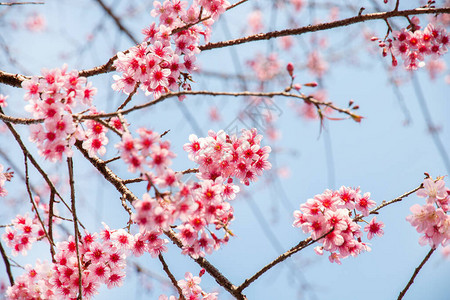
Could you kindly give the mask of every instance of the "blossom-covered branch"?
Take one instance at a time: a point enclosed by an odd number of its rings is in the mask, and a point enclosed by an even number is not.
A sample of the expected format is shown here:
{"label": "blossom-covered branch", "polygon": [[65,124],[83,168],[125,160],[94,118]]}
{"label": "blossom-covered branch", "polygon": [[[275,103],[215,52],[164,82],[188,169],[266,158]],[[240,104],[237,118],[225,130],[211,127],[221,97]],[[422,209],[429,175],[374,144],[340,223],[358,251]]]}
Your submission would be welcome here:
{"label": "blossom-covered branch", "polygon": [[[415,9],[375,13],[364,15],[360,15],[342,20],[297,28],[258,34],[233,40],[225,41],[214,43],[209,43],[198,48],[202,51],[216,49],[250,42],[254,41],[267,40],[274,38],[292,35],[299,35],[310,32],[314,32],[337,28],[372,20],[384,20],[389,18],[414,15],[429,14],[435,14],[450,13],[450,7],[445,7],[443,8],[419,8]],[[119,56],[115,55],[108,60],[108,62],[103,65],[89,69],[83,70],[79,72],[80,76],[87,77],[111,72],[115,70],[114,63]],[[13,74],[0,70],[0,83],[4,83],[16,87],[20,87],[23,80],[31,78],[18,74]]]}
{"label": "blossom-covered branch", "polygon": [[433,14],[450,13],[450,7],[445,7],[443,8],[419,8],[415,9],[398,11],[394,10],[393,11],[360,15],[336,21],[292,29],[288,29],[258,34],[232,40],[213,43],[209,43],[198,48],[203,51],[232,46],[255,41],[267,40],[280,37],[294,35],[300,35],[305,33],[321,31],[337,28],[373,20],[384,20],[395,17],[404,17],[412,15]]}

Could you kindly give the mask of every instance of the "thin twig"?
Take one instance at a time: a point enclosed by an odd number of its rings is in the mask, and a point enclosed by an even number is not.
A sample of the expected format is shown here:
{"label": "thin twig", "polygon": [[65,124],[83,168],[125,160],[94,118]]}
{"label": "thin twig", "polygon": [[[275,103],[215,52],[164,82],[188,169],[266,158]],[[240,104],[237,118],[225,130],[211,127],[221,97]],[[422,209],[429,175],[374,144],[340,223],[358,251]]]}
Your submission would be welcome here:
{"label": "thin twig", "polygon": [[[48,226],[48,238],[50,239],[50,243],[54,244],[53,237],[53,226],[54,208],[55,194],[53,190],[51,190],[50,193],[49,207]],[[54,255],[52,255],[52,262],[55,263]]]}
{"label": "thin twig", "polygon": [[180,91],[178,92],[169,92],[152,101],[126,109],[126,110],[109,113],[102,113],[87,115],[76,115],[80,120],[112,117],[120,115],[125,115],[129,113],[143,108],[152,106],[169,98],[176,97],[183,95],[199,95],[220,96],[243,97],[253,96],[260,97],[267,97],[271,98],[276,96],[300,99],[305,102],[313,104],[317,106],[325,106],[341,113],[346,114],[352,118],[357,116],[348,109],[343,109],[336,106],[331,102],[323,102],[314,98],[313,97],[301,94],[300,95],[286,92],[258,92],[244,91],[240,92],[204,91]]}
{"label": "thin twig", "polygon": [[[55,192],[55,193],[67,208],[70,212],[70,208],[59,193],[47,174],[40,166],[34,158],[30,153],[24,144],[20,136],[16,130],[14,128],[11,123],[7,122],[5,122],[5,123],[9,130],[13,135],[15,139],[19,145],[22,151],[28,158],[33,165],[36,169],[41,175],[44,179],[51,190]],[[0,107],[0,114],[3,114],[3,111]]]}
{"label": "thin twig", "polygon": [[139,178],[127,179],[122,181],[123,184],[137,183],[145,181],[144,180],[144,179],[140,177]]}
{"label": "thin twig", "polygon": [[80,235],[78,227],[78,221],[76,212],[75,197],[74,179],[73,172],[73,161],[71,157],[68,157],[67,160],[69,175],[69,180],[71,195],[71,200],[72,214],[74,222],[74,232],[76,247],[77,259],[78,267],[78,271],[79,279],[78,277],[79,293],[77,299],[82,299],[82,277],[81,264],[79,248],[79,235]]}
{"label": "thin twig", "polygon": [[6,254],[2,244],[0,240],[0,250],[5,266],[8,276],[10,283],[11,286],[15,285],[14,284],[14,278],[12,274],[11,267],[9,260],[9,259]]}
{"label": "thin twig", "polygon": [[9,6],[20,5],[37,4],[45,4],[45,2],[0,2],[0,5]]}
{"label": "thin twig", "polygon": [[415,270],[411,278],[405,287],[400,293],[397,300],[401,300],[404,296],[411,285],[413,284],[414,280],[420,271],[421,269],[428,260],[433,253],[436,249],[437,248],[432,248],[428,253],[420,264]]}
{"label": "thin twig", "polygon": [[113,20],[119,29],[127,35],[134,44],[139,44],[139,43],[136,39],[130,32],[122,23],[120,20],[120,18],[116,16],[108,6],[106,6],[102,0],[96,0],[104,10]]}
{"label": "thin twig", "polygon": [[179,294],[179,299],[185,300],[185,298],[183,294],[181,289],[178,284],[177,281],[171,272],[161,253],[158,256],[158,257],[160,261],[163,266],[163,269],[166,273],[170,279],[170,280],[178,292]]}
{"label": "thin twig", "polygon": [[134,89],[129,95],[125,101],[118,107],[116,111],[122,110],[131,100],[134,95],[135,95],[140,84],[140,82],[136,82]]}
{"label": "thin twig", "polygon": [[143,274],[149,277],[150,278],[155,280],[159,282],[164,285],[170,285],[171,283],[170,281],[160,275],[145,268],[139,264],[135,262],[131,262],[135,269],[138,274]]}
{"label": "thin twig", "polygon": [[[175,34],[182,31],[186,30],[195,25],[205,21],[211,18],[211,16],[207,16],[203,18],[201,18],[197,21],[193,23],[185,24],[187,25],[174,29],[171,33],[171,35]],[[226,8],[226,12],[227,11],[243,3],[249,1],[247,0],[242,0],[238,2],[234,4],[233,4]]]}
{"label": "thin twig", "polygon": [[115,156],[117,157],[114,157],[110,159],[103,161],[104,164],[108,164],[112,162],[120,159],[121,157],[119,156]]}
{"label": "thin twig", "polygon": [[279,256],[274,260],[265,266],[248,279],[247,279],[236,289],[240,292],[246,288],[252,283],[256,280],[262,275],[270,269],[279,263],[285,260],[294,254],[298,252],[319,240],[329,234],[335,228],[322,236],[315,240],[310,237],[302,241],[298,244]]}
{"label": "thin twig", "polygon": [[429,14],[450,13],[450,7],[446,7],[442,8],[421,8],[399,11],[393,11],[361,15],[327,23],[323,23],[292,29],[288,29],[258,34],[232,40],[213,43],[209,43],[198,48],[202,51],[232,46],[255,41],[267,40],[284,36],[299,35],[306,33],[313,32],[322,31],[350,25],[360,23],[371,20],[383,20],[387,18],[398,17],[403,17],[411,15]]}
{"label": "thin twig", "polygon": [[[200,257],[193,260],[203,268],[215,279],[217,283],[221,286],[237,299],[240,300],[247,300],[246,296],[242,294],[242,292],[238,290],[238,288],[229,281],[227,277],[226,277],[214,266],[207,260],[203,257]],[[181,249],[183,248],[183,244],[176,236],[173,230],[163,231],[172,241],[176,245]]]}
{"label": "thin twig", "polygon": [[[75,146],[83,155],[103,176],[107,180],[131,203],[140,200],[128,188],[124,183],[124,181],[120,178],[106,166],[102,160],[95,156],[91,157],[87,151],[82,146],[82,142],[80,141],[75,142]],[[236,290],[236,287],[211,264],[204,258],[201,257],[194,260],[203,268],[222,286],[235,297],[240,300],[246,300],[246,297]],[[170,230],[164,232],[179,248],[183,248],[181,241],[177,239],[174,232]]]}
{"label": "thin twig", "polygon": [[[245,280],[236,290],[241,291],[247,287],[259,277],[270,269],[274,266],[283,261],[292,255],[307,247],[312,244],[321,239],[333,231],[333,229],[324,235],[314,240],[310,237],[302,241],[298,244],[286,252],[281,255],[273,261],[264,267],[250,278]],[[374,209],[370,211],[370,214],[376,214],[377,211],[384,207],[394,203],[400,201],[404,198],[412,194],[418,190],[423,187],[422,183],[420,186],[388,202],[384,202],[380,205]],[[358,216],[352,220],[356,222],[362,219],[362,216]]]}
{"label": "thin twig", "polygon": [[[313,25],[292,29],[263,33],[232,40],[213,43],[209,43],[198,48],[203,51],[231,46],[245,43],[291,35],[299,35],[310,32],[320,31],[337,28],[372,20],[383,20],[387,18],[400,17],[415,15],[428,14],[433,15],[437,14],[450,13],[450,7],[446,7],[442,8],[421,8],[399,11],[395,11],[376,13],[358,16],[332,22]],[[89,69],[80,71],[78,76],[88,77],[101,74],[108,73],[115,70],[113,64],[118,56],[114,55],[103,65]],[[16,87],[20,87],[23,80],[32,78],[22,75],[8,73],[0,70],[0,83],[4,83]],[[122,52],[128,54],[128,50]]]}
{"label": "thin twig", "polygon": [[408,192],[407,192],[400,196],[387,202],[382,202],[382,204],[377,207],[369,212],[369,214],[374,214],[379,210],[384,207],[394,203],[397,202],[401,201],[405,198],[414,193],[420,189],[423,188],[423,184],[420,185],[414,189]]}
{"label": "thin twig", "polygon": [[51,239],[47,231],[44,223],[42,219],[38,210],[38,208],[33,198],[29,183],[28,161],[28,159],[26,153],[25,155],[24,153],[25,173],[25,182],[30,201],[35,211],[35,213],[42,228],[49,242],[50,246],[50,252],[53,260],[55,253],[53,239]]}

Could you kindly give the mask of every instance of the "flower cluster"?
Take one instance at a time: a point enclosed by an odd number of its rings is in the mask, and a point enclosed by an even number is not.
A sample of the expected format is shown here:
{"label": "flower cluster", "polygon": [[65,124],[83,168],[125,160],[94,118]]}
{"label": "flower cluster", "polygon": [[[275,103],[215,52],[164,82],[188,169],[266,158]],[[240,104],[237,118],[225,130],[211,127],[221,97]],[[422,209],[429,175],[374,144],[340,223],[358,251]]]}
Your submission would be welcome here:
{"label": "flower cluster", "polygon": [[250,130],[243,130],[241,135],[238,139],[235,135],[229,136],[222,130],[218,132],[209,131],[209,136],[205,138],[199,138],[195,135],[191,135],[189,138],[190,143],[185,144],[183,148],[189,153],[189,158],[199,164],[199,178],[204,179],[216,180],[219,176],[224,179],[234,177],[238,178],[244,185],[249,185],[251,181],[255,181],[262,174],[264,170],[268,170],[272,167],[268,160],[268,156],[272,149],[268,146],[261,147],[262,135],[258,134],[256,129]]}
{"label": "flower cluster", "polygon": [[[449,36],[444,28],[429,23],[424,30],[420,30],[419,19],[416,17],[412,19],[413,25],[408,27],[409,29],[404,28],[399,31],[395,31],[392,33],[393,37],[386,40],[386,42],[379,41],[379,46],[383,48],[383,56],[391,55],[393,67],[398,65],[397,57],[400,56],[404,62],[405,68],[409,70],[415,70],[425,65],[425,61],[426,57],[431,57],[433,60],[438,58],[448,51],[448,47],[450,43]],[[379,40],[376,38],[372,38],[373,41]]]}
{"label": "flower cluster", "polygon": [[5,197],[8,193],[6,189],[5,190],[4,185],[6,181],[10,181],[13,176],[13,174],[14,172],[8,170],[5,172],[3,172],[4,167],[0,163],[0,197]]}
{"label": "flower cluster", "polygon": [[12,221],[12,226],[6,226],[5,232],[2,236],[2,238],[6,243],[8,247],[12,249],[12,254],[15,256],[19,254],[26,255],[28,250],[31,249],[33,243],[46,235],[40,224],[37,217],[32,218],[27,214],[23,215],[25,216],[18,215]]}
{"label": "flower cluster", "polygon": [[[34,267],[27,265],[25,273],[16,279],[14,286],[8,288],[7,295],[8,299],[76,299],[79,292],[79,274],[81,271],[81,281],[83,298],[88,299],[97,294],[101,284],[105,284],[110,288],[121,285],[125,276],[126,260],[127,255],[133,254],[137,256],[142,255],[145,251],[151,252],[153,240],[153,236],[145,233],[139,233],[133,236],[122,229],[116,230],[110,230],[105,224],[105,229],[99,234],[86,233],[77,244],[74,237],[70,236],[67,240],[56,244],[56,252],[53,263],[43,262],[38,261]],[[78,263],[78,258],[80,262],[80,269]]]}
{"label": "flower cluster", "polygon": [[[212,293],[207,293],[203,291],[200,285],[201,281],[201,277],[202,273],[200,273],[200,276],[194,276],[189,272],[185,272],[185,279],[179,280],[177,283],[180,288],[181,288],[183,296],[187,299],[208,300],[217,300],[218,298],[216,292]],[[166,295],[161,295],[157,300],[174,300],[177,298],[174,296],[167,297]],[[201,270],[204,272],[204,269]]]}
{"label": "flower cluster", "polygon": [[76,70],[68,72],[66,64],[60,69],[42,70],[42,78],[35,76],[28,80],[22,81],[22,86],[26,92],[24,99],[28,101],[26,110],[32,113],[34,118],[40,118],[44,119],[43,124],[32,124],[30,127],[30,140],[36,143],[39,150],[40,155],[51,161],[61,160],[64,154],[70,157],[72,154],[71,146],[74,144],[76,139],[84,139],[84,135],[78,125],[73,119],[71,115],[74,109],[78,106],[90,107],[93,97],[97,91],[89,81],[88,84],[85,77],[80,77]]}
{"label": "flower cluster", "polygon": [[119,150],[122,160],[128,164],[128,172],[134,172],[139,171],[144,173],[145,167],[153,168],[159,176],[165,173],[168,167],[171,163],[171,159],[175,157],[175,154],[170,149],[170,143],[167,141],[162,141],[159,134],[150,130],[143,128],[139,128],[137,131],[140,137],[135,138],[129,133],[124,133],[122,136],[122,141],[114,146]]}
{"label": "flower cluster", "polygon": [[[185,144],[184,148],[189,154],[189,158],[199,164],[198,177],[201,181],[184,183],[180,180],[183,174],[175,172],[169,168],[171,154],[168,144],[159,140],[159,135],[147,130],[139,129],[140,137],[136,139],[124,134],[122,142],[118,144],[122,156],[125,160],[130,162],[130,169],[135,169],[142,166],[148,166],[156,170],[156,174],[151,172],[145,172],[143,176],[144,180],[148,181],[148,190],[154,190],[154,197],[148,193],[144,194],[141,200],[134,204],[136,212],[133,216],[133,221],[139,225],[142,231],[160,233],[171,229],[171,225],[180,222],[176,229],[176,237],[183,242],[183,253],[195,257],[199,257],[218,249],[222,243],[226,243],[232,234],[228,227],[229,223],[233,218],[233,210],[228,200],[234,199],[239,191],[239,187],[233,183],[233,177],[240,179],[242,183],[248,184],[262,174],[264,170],[270,169],[271,165],[267,160],[271,147],[260,147],[261,137],[255,129],[245,130],[239,138],[234,135],[230,136],[223,131],[216,132],[210,131],[207,138],[199,138],[194,135],[189,136],[190,143]],[[220,238],[207,227],[213,224],[217,230],[223,229],[225,233],[224,237]],[[133,149],[137,149],[134,156]]]}
{"label": "flower cluster", "polygon": [[426,204],[422,205],[417,204],[413,205],[410,209],[413,214],[407,217],[406,219],[413,226],[416,228],[417,232],[423,234],[419,240],[419,245],[424,245],[428,244],[435,249],[440,244],[444,246],[449,244],[450,240],[450,215],[447,214],[450,210],[450,189],[446,187],[443,179],[441,178],[435,181],[430,178],[426,178],[423,183],[423,188],[417,192],[417,196],[424,198],[426,198]]}
{"label": "flower cluster", "polygon": [[82,147],[88,151],[89,156],[93,156],[97,154],[103,156],[106,152],[105,144],[108,144],[108,138],[106,137],[107,129],[104,125],[94,120],[88,120],[85,122],[87,129],[85,135],[86,139],[82,142]]}
{"label": "flower cluster", "polygon": [[[145,36],[144,42],[137,46],[131,48],[125,52],[119,52],[114,63],[116,69],[121,75],[113,75],[115,82],[111,87],[115,90],[130,94],[138,85],[148,95],[152,94],[155,99],[170,90],[177,90],[180,86],[185,89],[191,89],[187,82],[189,75],[195,68],[195,55],[200,52],[198,47],[201,35],[208,40],[213,22],[222,14],[229,5],[228,1],[222,0],[194,0],[191,6],[187,8],[187,1],[167,0],[162,3],[154,0],[154,8],[151,13],[153,17],[158,17],[159,24],[153,23],[142,31]],[[198,24],[203,17],[211,17]]]}
{"label": "flower cluster", "polygon": [[[340,259],[350,256],[356,256],[365,251],[370,251],[370,247],[360,239],[362,235],[361,227],[358,223],[363,217],[367,217],[370,213],[369,209],[377,205],[374,201],[370,199],[370,193],[361,194],[359,188],[355,189],[342,186],[339,190],[335,191],[327,190],[311,199],[308,199],[306,203],[300,205],[300,210],[296,210],[294,213],[295,220],[292,226],[301,228],[306,233],[310,233],[313,240],[318,240],[322,245],[315,248],[316,253],[322,255],[324,250],[330,252],[329,260],[340,264]],[[368,232],[367,236],[369,240],[375,235],[382,236],[384,224],[376,221],[375,217],[365,226],[364,231]],[[352,217],[354,210],[359,212]]]}
{"label": "flower cluster", "polygon": [[7,107],[8,105],[7,101],[5,100],[10,96],[6,96],[2,94],[0,94],[0,108]]}

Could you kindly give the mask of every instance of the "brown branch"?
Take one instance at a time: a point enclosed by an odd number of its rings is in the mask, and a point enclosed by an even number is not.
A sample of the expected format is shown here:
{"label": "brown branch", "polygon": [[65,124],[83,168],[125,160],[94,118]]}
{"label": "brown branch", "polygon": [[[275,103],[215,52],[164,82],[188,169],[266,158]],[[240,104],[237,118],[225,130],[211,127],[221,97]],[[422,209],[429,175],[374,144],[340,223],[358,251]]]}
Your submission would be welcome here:
{"label": "brown branch", "polygon": [[199,171],[199,169],[197,168],[191,168],[180,172],[181,174],[185,174],[198,173]]}
{"label": "brown branch", "polygon": [[75,197],[74,179],[73,172],[73,161],[71,157],[68,157],[67,160],[68,169],[69,173],[69,180],[71,195],[71,202],[72,212],[74,227],[74,233],[76,246],[76,250],[78,267],[78,276],[79,276],[78,280],[79,294],[77,298],[78,299],[82,299],[82,277],[81,264],[79,248],[79,237],[80,235],[78,227],[78,221],[76,212]]}
{"label": "brown branch", "polygon": [[135,269],[138,274],[143,274],[148,277],[157,281],[164,285],[169,285],[172,283],[164,277],[143,267],[139,264],[135,262],[131,262],[133,265]]}
{"label": "brown branch", "polygon": [[397,299],[400,300],[402,299],[411,285],[413,284],[414,280],[420,271],[421,269],[428,260],[433,253],[436,249],[437,248],[432,248],[428,253],[420,264],[415,270],[411,278],[405,287],[400,293]]}
{"label": "brown branch", "polygon": [[394,203],[397,202],[402,201],[404,197],[405,198],[414,193],[420,189],[423,188],[423,183],[416,188],[408,192],[407,192],[400,196],[394,199],[387,202],[383,201],[382,204],[377,207],[369,212],[369,214],[376,214],[377,211],[384,207]]}
{"label": "brown branch", "polygon": [[9,85],[15,87],[21,87],[21,84],[24,80],[31,79],[31,77],[28,77],[23,75],[17,74],[13,74],[5,72],[0,70],[0,83],[5,83],[3,84]]}
{"label": "brown branch", "polygon": [[[11,123],[7,122],[4,122],[12,134],[19,145],[22,151],[28,158],[33,165],[38,171],[44,179],[49,187],[59,198],[67,208],[70,212],[70,208],[59,193],[53,183],[50,179],[46,173],[40,166],[34,158],[30,153],[24,144],[20,136],[16,130],[14,128]],[[0,114],[4,114],[3,110],[0,107]]]}
{"label": "brown branch", "polygon": [[53,261],[55,253],[53,240],[50,238],[43,221],[39,213],[38,208],[33,198],[30,187],[29,182],[28,161],[27,155],[25,154],[24,153],[25,171],[25,181],[28,195],[31,203],[34,209],[39,222],[44,232],[44,233],[48,240],[50,245],[50,251],[52,259]]}
{"label": "brown branch", "polygon": [[[372,20],[383,20],[387,18],[402,17],[412,15],[450,13],[450,7],[445,7],[443,8],[420,8],[408,10],[384,12],[357,16],[345,19],[327,23],[324,23],[297,28],[258,34],[245,37],[233,40],[225,41],[214,43],[209,43],[198,48],[203,51],[231,46],[259,40],[268,40],[273,38],[291,35],[300,35],[306,33],[326,30],[350,25]],[[114,55],[103,65],[89,69],[80,71],[78,76],[88,77],[114,71],[113,63],[117,59],[117,55]],[[0,83],[4,83],[16,87],[21,87],[21,81],[31,78],[18,74],[13,74],[2,71],[0,71]],[[122,52],[128,54],[128,50]]]}
{"label": "brown branch", "polygon": [[299,95],[286,92],[252,92],[248,91],[238,92],[224,92],[202,91],[181,91],[177,92],[170,92],[161,96],[155,100],[120,111],[109,113],[102,113],[87,115],[81,115],[75,116],[81,120],[112,117],[119,115],[125,115],[131,112],[152,106],[169,98],[185,95],[198,95],[221,96],[246,97],[248,96],[267,97],[271,98],[277,96],[294,98],[303,100],[304,102],[313,104],[317,106],[325,106],[354,118],[356,116],[348,109],[343,109],[336,106],[331,102],[322,102],[310,96],[302,95],[304,94]]}
{"label": "brown branch", "polygon": [[104,161],[95,156],[94,157],[90,157],[88,152],[82,147],[82,142],[77,140],[74,145],[92,165],[102,174],[104,178],[110,182],[131,204],[138,199],[125,185],[123,180],[116,175],[112,170],[107,167]]}
{"label": "brown branch", "polygon": [[318,240],[329,234],[329,233],[335,229],[331,230],[331,231],[320,237],[316,240],[314,240],[310,237],[302,241],[298,244],[286,252],[277,257],[277,258],[265,266],[251,277],[250,278],[245,280],[237,289],[240,292],[246,288],[252,283],[256,280],[262,275],[270,269],[279,263],[285,260],[294,254],[314,243]]}
{"label": "brown branch", "polygon": [[0,113],[0,120],[11,123],[15,124],[19,124],[28,125],[33,124],[40,123],[44,122],[44,119],[29,119],[25,118],[13,117],[3,114],[5,113]]}
{"label": "brown branch", "polygon": [[179,294],[179,299],[185,300],[186,299],[183,294],[181,289],[178,284],[177,281],[169,269],[167,264],[164,259],[161,253],[158,256],[158,257],[160,261],[163,266],[163,269],[166,273],[170,279],[170,280],[178,292]]}
{"label": "brown branch", "polygon": [[120,18],[116,16],[108,6],[106,6],[102,0],[96,0],[104,10],[113,20],[119,29],[127,35],[134,44],[139,44],[139,43],[136,39],[130,32],[122,23],[120,20]]}
{"label": "brown branch", "polygon": [[[242,294],[242,292],[234,285],[214,266],[207,260],[202,257],[195,259],[193,258],[195,262],[207,271],[216,281],[219,285],[223,287],[232,295],[237,299],[242,300],[247,300],[246,296]],[[181,249],[183,248],[182,242],[177,238],[173,230],[163,231],[172,241],[176,245]]]}
{"label": "brown branch", "polygon": [[[53,226],[54,208],[55,194],[53,190],[51,190],[50,193],[49,207],[48,226],[48,238],[50,239],[50,243],[53,244],[54,243],[53,234]],[[56,262],[53,255],[52,256],[52,262],[54,263]]]}
{"label": "brown branch", "polygon": [[[298,244],[286,252],[281,255],[273,261],[265,266],[259,271],[250,278],[245,280],[236,290],[241,291],[247,287],[253,282],[270,269],[274,266],[283,261],[292,255],[307,247],[312,244],[321,239],[333,231],[333,229],[322,236],[314,240],[310,237],[302,241]],[[401,201],[404,198],[412,194],[418,190],[423,187],[422,183],[420,186],[388,202],[384,202],[380,205],[368,213],[372,214],[376,214],[378,210],[393,203]],[[361,215],[354,218],[353,221],[357,222],[362,219]]]}
{"label": "brown branch", "polygon": [[136,183],[142,182],[145,180],[140,177],[137,178],[123,180],[124,185],[125,184]]}
{"label": "brown branch", "polygon": [[285,36],[296,35],[300,35],[306,33],[326,30],[350,25],[360,23],[371,20],[384,20],[388,18],[399,17],[403,17],[411,15],[430,14],[450,13],[450,7],[446,7],[442,8],[421,8],[399,11],[393,11],[360,15],[336,21],[314,25],[311,25],[299,28],[268,32],[249,36],[232,40],[213,43],[209,43],[198,48],[202,51],[242,44],[255,41],[266,40]]}
{"label": "brown branch", "polygon": [[20,5],[37,4],[45,4],[45,2],[0,2],[0,5],[9,6]]}
{"label": "brown branch", "polygon": [[[124,184],[137,183],[144,181],[146,181],[141,177],[136,178],[123,180],[123,182]],[[197,168],[192,168],[182,171],[178,171],[174,173],[177,173],[185,174],[198,173],[199,171],[199,169]],[[106,161],[105,162],[106,164]]]}
{"label": "brown branch", "polygon": [[138,88],[140,84],[140,82],[136,82],[134,89],[129,95],[125,101],[118,107],[116,111],[118,111],[122,109],[130,102],[132,98],[135,94],[136,93]]}
{"label": "brown branch", "polygon": [[[90,157],[88,153],[82,146],[82,141],[76,141],[75,144],[76,147],[83,155],[103,176],[107,180],[131,203],[139,199],[126,187],[125,183],[126,181],[121,179],[113,172],[108,168],[102,160],[96,157]],[[236,290],[236,286],[235,286],[224,276],[210,263],[204,258],[193,259],[202,267],[222,286],[229,292],[238,299],[242,300],[246,300],[246,297]],[[179,248],[183,248],[182,243],[176,237],[173,231],[165,231],[165,233]]]}
{"label": "brown branch", "polygon": [[[194,26],[211,18],[211,16],[207,16],[203,18],[202,18],[197,21],[193,23],[186,24],[186,25],[175,29],[171,32],[171,36],[172,35],[190,28],[190,27]],[[226,12],[227,11],[243,3],[249,1],[247,0],[242,0],[238,2],[234,4],[233,4],[226,8]]]}
{"label": "brown branch", "polygon": [[7,272],[10,284],[12,287],[14,284],[14,278],[12,274],[11,267],[10,263],[2,244],[0,240],[0,251],[5,265],[6,271]]}

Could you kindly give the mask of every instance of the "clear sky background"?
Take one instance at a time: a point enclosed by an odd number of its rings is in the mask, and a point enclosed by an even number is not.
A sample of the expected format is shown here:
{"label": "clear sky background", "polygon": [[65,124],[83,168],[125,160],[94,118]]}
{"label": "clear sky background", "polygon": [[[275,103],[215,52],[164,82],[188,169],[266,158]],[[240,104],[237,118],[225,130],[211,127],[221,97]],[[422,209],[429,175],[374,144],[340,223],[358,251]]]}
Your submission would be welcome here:
{"label": "clear sky background", "polygon": [[[206,73],[194,74],[193,90],[236,91],[257,89],[253,71],[246,62],[258,53],[266,55],[275,51],[281,63],[280,76],[265,85],[265,91],[282,91],[290,81],[284,66],[289,62],[294,62],[298,83],[317,81],[317,77],[304,68],[308,53],[317,49],[329,63],[328,71],[319,82],[326,91],[328,99],[345,108],[351,98],[360,106],[359,112],[364,118],[360,124],[350,120],[326,121],[321,132],[319,120],[308,120],[296,113],[294,101],[284,98],[274,98],[276,126],[281,138],[272,141],[265,135],[263,143],[273,148],[270,158],[274,170],[243,191],[232,203],[236,214],[231,228],[236,235],[228,244],[207,258],[236,285],[306,237],[299,228],[292,228],[293,212],[303,202],[328,188],[337,190],[341,185],[359,187],[364,192],[370,192],[375,202],[388,201],[417,187],[423,181],[425,171],[433,177],[450,174],[442,155],[428,129],[423,104],[438,132],[438,137],[445,152],[450,151],[449,88],[445,81],[446,71],[432,81],[425,68],[411,74],[399,67],[393,72],[388,71],[389,59],[382,59],[380,50],[362,34],[362,30],[383,37],[387,27],[381,20],[366,23],[293,38],[294,45],[290,51],[282,51],[278,40],[251,43],[230,48],[206,51],[198,56],[199,65]],[[405,220],[413,203],[423,204],[424,200],[412,195],[401,202],[382,209],[377,219],[385,223],[385,236],[370,241],[372,251],[353,258],[344,259],[341,265],[329,263],[327,255],[317,256],[311,247],[298,253],[265,274],[245,291],[248,299],[366,299],[396,299],[430,248],[418,244],[419,234]],[[104,63],[117,52],[134,45],[115,25],[95,1],[48,0],[44,5],[13,7],[0,7],[0,42],[3,48],[0,57],[0,69],[12,73],[38,75],[42,67],[54,68],[68,62],[69,69],[87,69]],[[240,121],[240,112],[249,104],[245,98],[207,97],[188,97],[183,103],[173,98],[127,117],[134,127],[145,126],[160,132],[171,130],[166,136],[177,156],[172,167],[175,171],[195,167],[181,148],[191,132],[204,137],[209,129],[220,130],[237,124],[241,127],[252,126],[248,120]],[[213,26],[212,42],[249,35],[248,13],[256,8],[261,9],[264,31],[286,28],[292,20],[299,26],[329,20],[330,8],[320,0],[296,13],[289,5],[274,10],[272,1],[250,1],[230,11]],[[118,193],[75,151],[76,188],[81,219],[91,232],[98,231],[103,220],[112,228],[124,227],[128,217],[121,207]],[[157,276],[140,278],[132,268],[132,262],[137,262],[155,274],[164,275],[159,261],[146,256],[130,260],[127,279],[123,287],[110,290],[104,289],[94,299],[156,299],[162,293],[177,295],[168,284],[161,284]],[[449,299],[450,263],[437,250],[420,273],[404,299]],[[154,21],[150,15],[152,1],[113,1],[106,2],[136,37],[141,40],[140,30]],[[106,111],[118,106],[126,97],[111,90],[112,73],[89,78],[99,90],[94,102],[97,107]],[[18,183],[9,185],[10,194],[5,203],[13,204],[0,211],[0,224],[7,224],[11,218],[30,210],[21,181],[16,177]],[[182,279],[185,272],[199,273],[199,267],[187,257],[181,256],[178,248],[171,245],[165,259],[177,279]],[[390,9],[381,1],[354,1],[339,1],[339,19],[355,15],[363,5],[366,13],[376,11],[375,2],[382,8]],[[25,116],[22,90],[1,85],[0,93],[10,95],[7,114]],[[0,148],[14,159],[19,170],[23,170],[23,159],[17,145],[12,142],[8,133],[0,134]],[[20,264],[33,263],[37,257],[49,260],[47,245],[35,245],[29,256],[15,258]],[[232,299],[207,273],[202,279],[202,288],[207,292],[218,290],[220,299]],[[32,14],[43,15],[46,23],[45,30],[38,32],[27,31],[25,24]],[[65,165],[43,163],[47,169],[64,181]],[[111,137],[107,158],[117,155],[113,145],[118,139]],[[116,163],[112,165],[123,178],[132,178]],[[219,112],[220,120],[214,121],[209,116],[212,106]],[[132,100],[137,104],[150,100],[141,93]],[[401,8],[413,8],[417,1],[401,1]],[[406,18],[394,19],[395,26],[406,27]],[[145,189],[136,185],[132,190],[139,196]],[[397,89],[392,83],[392,75],[402,82]],[[4,267],[0,263],[0,278],[7,279]],[[42,185],[44,181],[32,175],[33,184]],[[314,43],[312,38],[327,40],[326,45]],[[230,75],[228,79],[219,78],[215,73]],[[246,75],[246,80],[236,79],[235,74]],[[312,93],[315,89],[304,87],[303,93]],[[449,54],[442,59],[450,66]],[[19,127],[24,137],[28,128]],[[23,272],[19,269],[13,269],[16,276]],[[422,17],[422,25],[427,24],[427,17]],[[0,163],[9,166],[1,156]]]}

